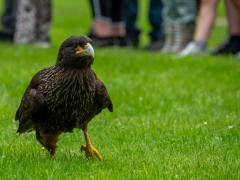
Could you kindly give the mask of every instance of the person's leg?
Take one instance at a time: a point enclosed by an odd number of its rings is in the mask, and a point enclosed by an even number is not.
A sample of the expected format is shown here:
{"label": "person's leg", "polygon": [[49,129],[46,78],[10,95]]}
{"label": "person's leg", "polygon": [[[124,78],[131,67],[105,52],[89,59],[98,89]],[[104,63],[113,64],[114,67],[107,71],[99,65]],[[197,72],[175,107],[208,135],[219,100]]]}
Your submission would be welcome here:
{"label": "person's leg", "polygon": [[162,4],[161,0],[150,0],[149,11],[149,20],[152,27],[152,31],[149,34],[152,40],[153,39],[157,39],[161,37],[164,33],[163,32],[162,26],[163,22],[162,15],[163,4]]}
{"label": "person's leg", "polygon": [[184,49],[188,43],[192,40],[195,26],[196,16],[197,13],[196,8],[196,1],[194,0],[178,0],[175,8],[176,8],[177,16],[175,17],[174,28],[174,43],[171,49],[172,52],[178,52]]}
{"label": "person's leg", "polygon": [[185,49],[182,50],[180,54],[181,56],[185,56],[189,54],[194,54],[201,53],[205,51],[207,47],[207,43],[209,39],[215,20],[216,16],[216,12],[218,1],[219,0],[202,0],[198,15],[197,24],[195,34],[194,41],[188,44]]}
{"label": "person's leg", "polygon": [[92,29],[91,29],[93,34],[100,38],[108,38],[112,36],[111,31],[112,31],[111,26],[111,8],[112,4],[111,0],[91,0],[92,9],[93,15],[93,20]]}
{"label": "person's leg", "polygon": [[36,1],[38,0],[27,0],[29,1],[22,0],[18,0],[18,5],[16,22],[16,26],[14,36],[14,43],[18,44],[27,43],[31,43],[36,41],[36,20],[37,8]]}
{"label": "person's leg", "polygon": [[116,1],[117,0],[112,0],[111,19],[112,17],[112,33],[114,44],[114,45],[123,46],[127,46],[126,31],[125,23],[123,19],[123,10],[124,0],[120,0]]}
{"label": "person's leg", "polygon": [[240,12],[240,1],[238,0],[232,0],[233,3],[238,10],[239,14]]}
{"label": "person's leg", "polygon": [[37,20],[36,27],[36,31],[37,41],[40,43],[49,43],[50,41],[50,37],[49,32],[51,24],[51,0],[40,0],[42,1],[37,1],[38,5],[37,9],[36,22]]}
{"label": "person's leg", "polygon": [[219,54],[235,54],[239,52],[240,52],[240,14],[237,9],[235,5],[229,0],[225,0],[226,12],[227,12],[228,28],[229,37],[225,42],[215,49],[212,53],[216,55]]}
{"label": "person's leg", "polygon": [[141,31],[141,29],[140,28],[136,26],[136,23],[138,15],[138,0],[124,0],[123,11],[123,19],[126,25],[126,32],[128,44],[134,46],[134,47],[138,47],[139,43],[139,37],[138,37]]}
{"label": "person's leg", "polygon": [[115,37],[125,37],[126,35],[125,26],[125,22],[123,20],[123,14],[122,16],[123,10],[124,1],[122,0],[117,0],[119,1],[113,0],[112,1],[111,17],[112,21],[112,35]]}
{"label": "person's leg", "polygon": [[92,27],[91,25],[90,31],[88,35],[92,40],[95,47],[100,47],[109,46],[113,45],[112,32],[112,27],[111,12],[112,4],[111,0],[90,0],[93,18],[92,23]]}
{"label": "person's leg", "polygon": [[0,40],[4,40],[13,41],[13,38],[15,30],[17,7],[17,0],[5,0],[4,3],[4,8],[5,8],[1,18],[2,28],[0,32]]}
{"label": "person's leg", "polygon": [[215,21],[216,15],[217,3],[218,5],[218,0],[202,0],[201,3],[200,11],[199,12],[197,24],[195,36],[194,40],[199,40],[203,41],[208,42],[209,38],[211,32]]}
{"label": "person's leg", "polygon": [[226,10],[227,14],[228,26],[229,34],[232,36],[240,36],[240,14],[237,9],[235,5],[230,1],[229,0],[225,0]]}
{"label": "person's leg", "polygon": [[163,5],[161,1],[162,0],[150,0],[149,9],[149,20],[152,27],[152,31],[149,34],[149,35],[151,39],[151,43],[143,49],[150,50],[159,50],[163,47],[164,41],[163,24],[162,13]]}
{"label": "person's leg", "polygon": [[163,25],[165,37],[165,39],[163,47],[161,50],[161,52],[166,53],[171,52],[171,49],[173,45],[174,37],[174,32],[173,25],[175,21],[175,17],[177,16],[176,9],[176,5],[177,1],[175,0],[170,0],[172,1],[166,0],[162,0],[163,6],[163,19],[164,25]]}

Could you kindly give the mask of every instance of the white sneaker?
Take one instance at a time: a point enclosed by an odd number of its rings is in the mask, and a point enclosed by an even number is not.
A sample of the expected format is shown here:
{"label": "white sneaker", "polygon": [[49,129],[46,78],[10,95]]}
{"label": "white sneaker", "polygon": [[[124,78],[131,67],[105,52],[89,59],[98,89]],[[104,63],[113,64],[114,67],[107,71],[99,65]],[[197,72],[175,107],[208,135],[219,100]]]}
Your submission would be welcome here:
{"label": "white sneaker", "polygon": [[46,49],[50,47],[50,43],[48,42],[43,42],[45,41],[42,42],[38,41],[40,42],[35,42],[35,46],[39,47],[40,48]]}
{"label": "white sneaker", "polygon": [[235,56],[238,58],[240,58],[240,50]]}
{"label": "white sneaker", "polygon": [[196,54],[200,53],[205,52],[205,48],[203,49],[202,49],[197,45],[198,44],[194,42],[190,42],[180,53],[179,56],[184,57],[182,56],[186,56],[192,54]]}

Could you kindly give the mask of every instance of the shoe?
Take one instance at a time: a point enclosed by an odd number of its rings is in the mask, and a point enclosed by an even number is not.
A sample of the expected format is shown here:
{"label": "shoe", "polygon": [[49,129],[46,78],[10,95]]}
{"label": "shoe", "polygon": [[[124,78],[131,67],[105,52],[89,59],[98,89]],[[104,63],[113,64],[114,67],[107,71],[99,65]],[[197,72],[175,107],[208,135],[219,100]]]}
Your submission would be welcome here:
{"label": "shoe", "polygon": [[158,51],[161,50],[164,44],[164,37],[163,37],[156,39],[152,39],[152,42],[148,45],[144,47],[144,50],[154,51]]}
{"label": "shoe", "polygon": [[13,41],[13,34],[7,34],[3,32],[0,31],[0,41],[14,42]]}
{"label": "shoe", "polygon": [[127,47],[129,47],[138,48],[139,46],[139,38],[140,30],[139,32],[131,33],[127,33],[126,40]]}
{"label": "shoe", "polygon": [[46,41],[48,42],[37,42],[33,44],[37,47],[39,47],[45,49],[49,48],[50,46],[50,42]]}
{"label": "shoe", "polygon": [[235,54],[239,52],[240,50],[240,42],[236,41],[232,41],[231,39],[228,39],[225,41],[219,46],[217,48],[213,50],[211,54],[215,55],[219,55],[223,54],[221,55]]}
{"label": "shoe", "polygon": [[113,38],[111,37],[104,38],[96,37],[90,37],[92,40],[94,46],[97,47],[101,47],[112,46],[115,44],[113,42]]}
{"label": "shoe", "polygon": [[188,44],[187,45],[180,53],[179,56],[183,56],[181,57],[186,56],[192,54],[196,54],[205,52],[206,50],[206,48],[200,48],[200,46],[195,42],[191,42]]}
{"label": "shoe", "polygon": [[113,39],[112,37],[101,38],[97,36],[92,33],[91,32],[88,36],[92,41],[94,46],[96,47],[100,47],[113,46],[113,44],[114,46]]}
{"label": "shoe", "polygon": [[173,45],[174,37],[174,33],[173,24],[165,24],[164,28],[165,32],[165,40],[162,48],[161,48],[160,52],[164,53],[168,53],[171,52],[171,49]]}
{"label": "shoe", "polygon": [[176,52],[180,52],[186,48],[186,47],[192,40],[194,30],[194,26],[192,25],[184,25],[177,23],[175,23],[173,27],[174,29],[174,37],[173,44],[171,48],[171,52],[178,53]]}
{"label": "shoe", "polygon": [[237,54],[236,52],[236,57],[239,58],[240,58],[240,50]]}
{"label": "shoe", "polygon": [[122,47],[127,47],[128,45],[127,38],[125,37],[113,37],[113,43],[115,46]]}

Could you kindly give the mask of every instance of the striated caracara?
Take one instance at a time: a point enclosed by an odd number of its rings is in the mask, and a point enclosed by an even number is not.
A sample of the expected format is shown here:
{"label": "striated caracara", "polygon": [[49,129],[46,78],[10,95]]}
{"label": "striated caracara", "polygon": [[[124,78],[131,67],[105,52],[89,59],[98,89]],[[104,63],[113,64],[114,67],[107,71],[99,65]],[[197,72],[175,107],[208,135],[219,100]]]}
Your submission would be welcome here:
{"label": "striated caracara", "polygon": [[106,89],[104,85],[97,77],[91,67],[94,60],[94,52],[91,39],[85,36],[71,36],[63,42],[59,50],[57,59],[55,65],[44,69],[40,71],[33,77],[22,98],[21,103],[16,113],[15,119],[20,122],[17,133],[19,135],[36,131],[36,138],[50,153],[55,159],[58,137],[61,133],[68,132],[72,132],[75,127],[83,130],[86,141],[86,145],[81,145],[81,150],[85,151],[86,157],[96,157],[101,160],[101,156],[91,143],[90,140],[87,129],[88,123],[93,119],[95,115],[99,114],[102,110],[106,108],[111,112],[113,111],[113,105]]}

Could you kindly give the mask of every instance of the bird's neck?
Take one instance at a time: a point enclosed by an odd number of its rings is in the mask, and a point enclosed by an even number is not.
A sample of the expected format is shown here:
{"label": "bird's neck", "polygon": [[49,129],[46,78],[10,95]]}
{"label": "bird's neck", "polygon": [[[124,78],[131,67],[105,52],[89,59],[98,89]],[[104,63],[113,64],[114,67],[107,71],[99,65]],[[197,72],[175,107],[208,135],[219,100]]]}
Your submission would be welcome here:
{"label": "bird's neck", "polygon": [[84,57],[72,59],[70,60],[66,60],[63,56],[62,59],[60,59],[58,58],[56,62],[56,66],[64,68],[91,68],[92,63],[93,65],[94,58],[89,56],[84,56]]}
{"label": "bird's neck", "polygon": [[77,88],[79,88],[85,91],[94,91],[95,75],[93,71],[90,67],[81,68],[63,67],[65,68],[59,67],[54,67],[56,68],[56,72],[60,72],[56,74],[55,75],[55,81],[56,81],[63,84],[63,85],[70,86],[67,88],[71,88],[71,86],[73,86]]}

